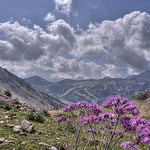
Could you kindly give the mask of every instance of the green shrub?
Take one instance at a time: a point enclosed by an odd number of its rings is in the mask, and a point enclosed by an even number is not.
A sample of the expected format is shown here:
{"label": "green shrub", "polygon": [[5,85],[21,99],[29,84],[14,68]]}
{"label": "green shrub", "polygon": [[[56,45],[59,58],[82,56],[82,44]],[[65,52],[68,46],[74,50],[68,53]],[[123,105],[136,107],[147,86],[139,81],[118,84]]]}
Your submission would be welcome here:
{"label": "green shrub", "polygon": [[44,119],[42,115],[38,113],[36,113],[35,116],[35,121],[38,122],[43,123],[44,121]]}
{"label": "green shrub", "polygon": [[33,111],[31,111],[31,112],[27,114],[27,120],[31,120],[37,122],[43,123],[44,122],[44,118],[43,118],[42,114],[37,113]]}
{"label": "green shrub", "polygon": [[12,106],[8,103],[4,101],[0,101],[0,108],[7,110],[11,110],[12,108]]}
{"label": "green shrub", "polygon": [[12,97],[12,95],[11,91],[7,90],[5,90],[4,93],[4,95],[10,98]]}
{"label": "green shrub", "polygon": [[31,112],[27,114],[27,119],[30,120],[34,121],[35,115],[34,117],[34,112],[32,110]]}
{"label": "green shrub", "polygon": [[4,105],[4,109],[7,110],[11,110],[12,108],[12,107],[9,103],[5,103]]}
{"label": "green shrub", "polygon": [[48,117],[52,117],[51,116],[48,111],[49,110],[43,109],[43,112],[44,116]]}

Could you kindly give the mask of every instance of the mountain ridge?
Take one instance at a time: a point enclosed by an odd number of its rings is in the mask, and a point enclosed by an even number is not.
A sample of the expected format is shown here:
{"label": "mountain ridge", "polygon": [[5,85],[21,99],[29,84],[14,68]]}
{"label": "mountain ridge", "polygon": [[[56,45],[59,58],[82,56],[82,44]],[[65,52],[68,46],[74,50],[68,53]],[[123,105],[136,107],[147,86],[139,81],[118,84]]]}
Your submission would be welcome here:
{"label": "mountain ridge", "polygon": [[[131,78],[130,77],[124,78],[114,78],[106,77],[102,79],[97,79],[77,80],[65,79],[55,83],[51,83],[47,85],[43,86],[36,86],[36,84],[30,83],[28,79],[24,79],[35,88],[46,93],[54,96],[62,101],[76,102],[77,101],[85,100],[89,102],[92,102],[100,104],[106,99],[111,96],[120,95],[132,99],[138,92],[146,90],[150,88],[149,74],[150,72],[146,70],[144,74],[144,72]],[[143,78],[146,76],[148,78]]]}
{"label": "mountain ridge", "polygon": [[7,70],[7,69],[0,67],[0,90],[3,91],[7,89],[11,91],[13,95],[13,97],[15,97],[19,98],[20,101],[24,101],[28,104],[27,105],[35,106],[37,107],[46,105],[52,109],[59,106],[63,105],[60,101],[50,95],[47,94],[36,90],[29,84],[22,79],[18,77],[12,73]]}

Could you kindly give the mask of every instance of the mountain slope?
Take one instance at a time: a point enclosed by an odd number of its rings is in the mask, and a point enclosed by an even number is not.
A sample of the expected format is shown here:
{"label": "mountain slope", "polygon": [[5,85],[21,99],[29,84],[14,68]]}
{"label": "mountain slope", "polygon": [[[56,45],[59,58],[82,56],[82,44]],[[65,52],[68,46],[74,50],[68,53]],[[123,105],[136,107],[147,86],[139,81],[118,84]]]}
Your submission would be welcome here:
{"label": "mountain slope", "polygon": [[52,83],[48,81],[45,85],[40,85],[40,83],[37,87],[35,84],[32,84],[33,77],[25,79],[25,80],[35,88],[48,94],[50,94],[64,102],[69,102],[67,101],[74,102],[84,100],[89,101],[87,102],[92,102],[100,104],[106,99],[109,97],[116,95],[120,95],[132,99],[138,92],[143,91],[150,89],[149,72],[149,70],[131,78],[130,77],[125,79],[121,78],[112,78],[106,77],[102,79],[96,80],[90,79],[92,80],[74,80],[66,79],[56,83]]}
{"label": "mountain slope", "polygon": [[50,82],[38,76],[33,76],[29,78],[26,78],[24,79],[25,81],[30,83],[31,85],[36,86],[46,86],[50,84],[52,84],[52,82]]}
{"label": "mountain slope", "polygon": [[8,89],[12,92],[14,97],[18,97],[20,101],[25,101],[27,105],[29,105],[37,107],[45,105],[49,106],[51,108],[57,107],[62,105],[62,103],[56,99],[51,96],[44,93],[38,91],[33,88],[32,87],[32,86],[23,80],[24,79],[19,78],[13,74],[11,73],[7,70],[1,67],[0,68],[0,90],[4,91],[4,90]]}
{"label": "mountain slope", "polygon": [[150,89],[149,91],[141,92],[136,95],[133,99],[132,102],[134,102],[139,108],[141,113],[142,112],[141,116],[142,115],[143,117],[143,115],[147,117],[150,117]]}

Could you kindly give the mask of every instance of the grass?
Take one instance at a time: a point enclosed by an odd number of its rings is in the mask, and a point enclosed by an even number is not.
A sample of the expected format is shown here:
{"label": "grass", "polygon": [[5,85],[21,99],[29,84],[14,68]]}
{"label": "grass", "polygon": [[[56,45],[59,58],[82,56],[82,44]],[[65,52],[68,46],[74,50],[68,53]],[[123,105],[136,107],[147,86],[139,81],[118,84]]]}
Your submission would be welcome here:
{"label": "grass", "polygon": [[[0,123],[0,137],[5,138],[5,140],[14,141],[16,145],[12,146],[6,146],[0,149],[5,150],[11,150],[15,147],[15,150],[45,150],[53,146],[57,147],[59,149],[61,145],[65,148],[65,138],[64,127],[55,120],[61,115],[65,115],[70,118],[70,115],[64,113],[60,110],[56,111],[49,111],[50,115],[51,116],[44,116],[44,123],[35,122],[30,120],[29,122],[31,122],[35,127],[35,132],[33,133],[27,133],[26,132],[27,136],[20,136],[19,134],[15,133],[14,132],[12,128],[6,127],[6,123],[7,124],[21,125],[21,123],[25,118],[26,120],[27,112],[23,110],[19,110],[15,108],[12,108],[12,110],[8,111],[2,108],[0,108],[0,121],[5,121],[2,123]],[[114,150],[122,150],[124,149],[120,147],[121,142],[126,141],[132,140],[134,135],[130,134],[131,133],[126,133],[123,139],[121,139],[119,143],[115,146]],[[73,146],[75,136],[74,129],[71,125],[68,128],[68,134],[71,146],[72,144]],[[85,136],[83,136],[83,140],[82,140],[78,150],[83,150],[85,146],[85,142],[88,138],[88,134],[85,134]],[[10,113],[16,114],[17,118],[15,119],[8,119],[4,117],[6,116],[12,114]],[[49,146],[38,145],[41,142],[49,144]],[[22,141],[28,143],[25,145],[21,145]],[[138,147],[142,150],[147,150],[147,148]],[[40,134],[39,135],[39,131],[43,131],[45,133]],[[91,150],[94,150],[94,144],[91,148]],[[88,147],[87,146],[87,150],[90,148]],[[77,116],[78,115],[74,116],[77,117]]]}

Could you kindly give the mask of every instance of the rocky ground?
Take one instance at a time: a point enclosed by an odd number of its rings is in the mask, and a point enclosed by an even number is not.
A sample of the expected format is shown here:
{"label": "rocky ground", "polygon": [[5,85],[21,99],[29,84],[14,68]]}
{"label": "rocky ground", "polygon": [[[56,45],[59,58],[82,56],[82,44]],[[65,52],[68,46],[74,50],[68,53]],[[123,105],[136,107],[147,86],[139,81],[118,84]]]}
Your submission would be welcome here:
{"label": "rocky ground", "polygon": [[54,120],[56,120],[57,116],[61,115],[59,111],[54,113],[54,111],[52,111],[52,115],[48,114],[50,115],[44,116],[43,114],[44,121],[43,123],[37,122],[31,120],[27,120],[27,117],[31,110],[32,111],[39,111],[41,110],[36,110],[33,108],[26,106],[22,104],[17,100],[16,99],[14,100],[2,95],[2,93],[1,92],[0,101],[0,149],[13,150],[31,150],[35,149],[40,150],[51,150],[64,149],[59,140],[64,141],[64,135],[61,130],[59,132],[58,127],[58,123]]}

